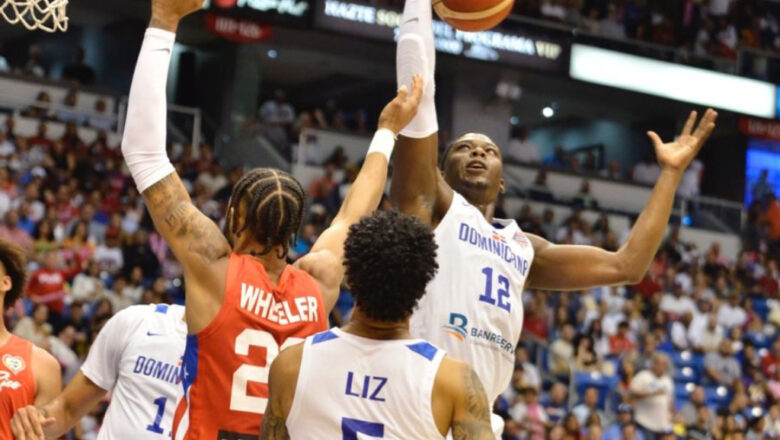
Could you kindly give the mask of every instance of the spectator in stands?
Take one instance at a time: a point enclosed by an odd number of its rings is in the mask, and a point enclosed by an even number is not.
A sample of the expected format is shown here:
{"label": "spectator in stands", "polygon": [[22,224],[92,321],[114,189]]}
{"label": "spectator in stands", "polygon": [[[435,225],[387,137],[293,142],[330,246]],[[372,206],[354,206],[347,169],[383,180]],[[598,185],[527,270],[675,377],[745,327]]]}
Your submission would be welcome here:
{"label": "spectator in stands", "polygon": [[624,24],[621,22],[618,9],[614,3],[610,3],[607,9],[607,14],[600,22],[598,28],[603,35],[614,38],[625,38],[626,34]]}
{"label": "spectator in stands", "polygon": [[773,189],[771,185],[768,181],[768,169],[762,169],[759,179],[754,183],[751,189],[751,193],[753,200],[761,203],[762,204],[766,204],[769,197],[774,193]]}
{"label": "spectator in stands", "polygon": [[741,307],[739,303],[739,294],[736,292],[731,292],[727,304],[723,304],[719,307],[717,315],[718,319],[718,324],[726,329],[730,329],[734,327],[741,327],[745,325],[747,321],[747,314],[744,308]]}
{"label": "spectator in stands", "polygon": [[94,260],[90,260],[86,264],[85,270],[74,278],[70,294],[71,298],[76,301],[85,302],[91,302],[96,300],[103,296],[105,288],[105,284],[100,277],[100,266]]}
{"label": "spectator in stands", "polygon": [[[56,112],[56,119],[63,122],[71,122],[78,125],[83,125],[86,121],[86,116],[78,110],[78,100],[79,98],[77,89],[72,89],[67,92],[63,101],[63,107]],[[74,133],[65,133],[68,135],[73,136]]]}
{"label": "spectator in stands", "polygon": [[713,314],[708,316],[707,326],[703,329],[697,339],[694,340],[694,347],[705,353],[716,351],[720,346],[724,338],[723,334],[724,332],[722,327],[717,324],[717,317]]}
{"label": "spectator in stands", "polygon": [[335,168],[331,163],[325,166],[323,175],[312,182],[309,187],[309,195],[314,203],[318,203],[327,206],[330,200],[330,196],[336,185],[334,178]]}
{"label": "spectator in stands", "polygon": [[685,311],[681,320],[672,323],[670,331],[670,338],[676,349],[681,350],[686,350],[694,347],[691,339],[693,316],[693,312],[689,311]]}
{"label": "spectator in stands", "polygon": [[569,323],[565,323],[562,328],[559,337],[549,346],[549,365],[550,373],[557,376],[563,376],[568,377],[572,365],[574,360],[574,347],[573,342],[575,334],[575,328]]}
{"label": "spectator in stands", "polygon": [[123,247],[123,262],[125,270],[124,276],[130,276],[132,268],[140,267],[145,279],[156,278],[159,274],[160,268],[160,264],[149,244],[149,240],[148,233],[143,229],[139,229],[133,234],[132,241]]}
{"label": "spectator in stands", "polygon": [[766,376],[770,377],[774,377],[776,371],[780,365],[780,338],[777,338],[772,344],[768,353],[762,358],[761,362],[763,371]]}
{"label": "spectator in stands", "polygon": [[530,198],[534,200],[547,201],[554,201],[554,197],[552,193],[547,185],[547,173],[545,169],[540,169],[537,174],[536,178],[533,185],[528,188],[528,194]]}
{"label": "spectator in stands", "polygon": [[67,294],[65,287],[66,283],[73,279],[81,270],[81,264],[77,261],[72,261],[70,266],[63,269],[60,267],[59,256],[56,252],[50,251],[44,254],[43,259],[44,264],[42,268],[35,271],[31,274],[27,290],[29,299],[34,303],[42,303],[47,305],[49,309],[49,320],[55,327],[59,325],[61,321],[65,307],[64,300]]}
{"label": "spectator in stands", "polygon": [[38,93],[36,99],[36,103],[27,108],[22,114],[23,116],[31,118],[40,119],[46,119],[50,117],[51,113],[50,105],[51,103],[51,97],[46,91],[42,91]]}
{"label": "spectator in stands", "polygon": [[650,185],[655,184],[655,183],[660,175],[660,168],[656,161],[655,161],[652,153],[648,153],[641,162],[634,166],[632,173],[632,180],[639,183]]}
{"label": "spectator in stands", "polygon": [[595,199],[591,193],[590,186],[590,181],[587,179],[583,179],[580,188],[579,193],[574,197],[573,202],[574,205],[581,209],[598,209],[598,203]]}
{"label": "spectator in stands", "polygon": [[672,321],[681,319],[686,312],[693,313],[697,310],[694,302],[690,297],[683,295],[683,288],[680,282],[674,280],[673,285],[672,292],[664,295],[659,307],[659,309],[667,314],[668,319]]}
{"label": "spectator in stands", "polygon": [[538,368],[533,364],[529,360],[528,352],[525,346],[521,344],[519,344],[516,349],[515,354],[515,369],[523,371],[523,377],[525,386],[537,389],[541,388],[542,383],[540,374]]}
{"label": "spectator in stands", "polygon": [[580,425],[586,425],[586,422],[592,414],[596,414],[603,420],[603,415],[598,407],[599,401],[599,390],[595,387],[588,387],[585,391],[582,402],[573,408],[572,412],[576,417]]}
{"label": "spectator in stands", "polygon": [[600,171],[599,174],[602,177],[615,180],[623,180],[624,178],[623,173],[621,167],[620,160],[614,159],[608,163],[608,167]]}
{"label": "spectator in stands", "polygon": [[511,407],[509,412],[513,420],[517,422],[525,433],[525,438],[529,440],[545,440],[546,426],[549,422],[547,415],[544,408],[539,402],[539,393],[537,388],[533,386],[526,386],[521,391],[521,395],[518,402]]}
{"label": "spectator in stands", "polygon": [[545,238],[550,241],[555,241],[556,234],[559,226],[555,222],[555,215],[553,210],[549,208],[546,208],[543,213],[540,227]]}
{"label": "spectator in stands", "polygon": [[10,210],[6,213],[4,224],[0,224],[0,237],[19,246],[28,252],[32,251],[33,245],[33,241],[28,231],[19,226],[19,214],[14,210]]}
{"label": "spectator in stands", "polygon": [[285,91],[281,89],[277,89],[274,93],[273,97],[262,104],[259,110],[259,116],[260,120],[263,125],[263,129],[267,137],[278,146],[286,148],[289,142],[289,135],[296,118],[295,111],[292,106],[287,101],[287,96]]}
{"label": "spectator in stands", "polygon": [[685,403],[680,411],[684,425],[687,426],[695,426],[699,418],[699,411],[702,407],[706,407],[706,397],[704,388],[697,385],[691,393],[689,401]]}
{"label": "spectator in stands", "polygon": [[719,19],[725,17],[730,13],[732,5],[733,0],[710,0],[709,3],[708,12],[710,16]]}
{"label": "spectator in stands", "polygon": [[548,399],[544,403],[544,409],[550,422],[557,424],[562,422],[568,411],[568,390],[565,384],[557,382],[551,386]]}
{"label": "spectator in stands", "polygon": [[739,362],[734,358],[733,354],[731,341],[724,339],[721,343],[719,350],[708,353],[705,357],[705,370],[711,383],[716,384],[724,384],[728,386],[733,386],[735,382],[741,379],[742,372]]}
{"label": "spectator in stands", "polygon": [[509,157],[521,163],[539,163],[541,159],[539,148],[534,142],[528,139],[527,127],[512,127],[511,139],[508,148]]}
{"label": "spectator in stands", "polygon": [[23,316],[15,326],[13,332],[16,335],[33,343],[39,347],[45,349],[49,349],[49,338],[53,332],[53,328],[49,321],[49,309],[44,303],[39,303],[34,305],[32,312],[30,316]]}
{"label": "spectator in stands", "polygon": [[83,85],[93,85],[96,81],[96,74],[94,69],[85,62],[86,55],[84,47],[77,47],[72,63],[65,66],[62,73],[62,80],[75,82],[76,84]]}
{"label": "spectator in stands", "polygon": [[628,322],[624,321],[619,323],[617,333],[609,337],[610,354],[615,355],[623,355],[633,351],[637,347],[629,335],[629,326]]}
{"label": "spectator in stands", "polygon": [[88,117],[87,124],[91,127],[99,130],[108,131],[112,130],[114,127],[114,119],[109,115],[106,101],[102,99],[98,99],[95,103],[93,114]]}
{"label": "spectator in stands", "polygon": [[39,78],[44,78],[46,75],[46,70],[43,66],[40,60],[42,55],[42,51],[38,45],[31,45],[28,51],[28,59],[22,71],[23,74],[33,76]]}
{"label": "spectator in stands", "polygon": [[666,355],[658,353],[653,356],[651,369],[639,372],[632,381],[630,387],[632,396],[635,400],[635,417],[641,431],[646,439],[656,439],[672,427],[671,412],[674,396],[674,385],[671,377],[667,374],[668,362]]}
{"label": "spectator in stands", "polygon": [[[623,427],[630,424],[633,424],[633,408],[631,405],[623,403],[618,406],[616,420],[603,432],[603,440],[624,440]],[[640,433],[636,438],[644,440]]]}

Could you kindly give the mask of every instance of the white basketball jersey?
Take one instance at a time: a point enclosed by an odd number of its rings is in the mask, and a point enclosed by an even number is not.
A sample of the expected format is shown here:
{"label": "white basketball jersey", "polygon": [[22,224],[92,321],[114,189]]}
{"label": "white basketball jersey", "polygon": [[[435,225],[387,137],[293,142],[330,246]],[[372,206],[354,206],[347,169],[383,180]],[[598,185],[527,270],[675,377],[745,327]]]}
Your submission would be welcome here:
{"label": "white basketball jersey", "polygon": [[286,423],[291,438],[298,440],[343,439],[444,439],[436,426],[431,407],[432,392],[435,378],[445,353],[428,342],[419,339],[393,340],[377,340],[362,338],[335,328],[306,338],[294,399]]}
{"label": "white basketball jersey", "polygon": [[181,362],[184,351],[187,331],[184,319],[184,306],[159,304],[133,306],[123,310],[109,320],[96,339],[81,370],[83,374],[101,388],[111,392],[111,401],[97,440],[107,439],[130,438],[134,440],[166,440],[170,438],[174,409],[183,392],[181,381]]}
{"label": "white basketball jersey", "polygon": [[492,226],[477,208],[468,203],[461,195],[455,193],[450,208],[434,232],[438,250],[439,271],[427,288],[427,293],[421,300],[411,319],[411,331],[414,336],[430,341],[446,350],[448,354],[471,365],[481,379],[491,403],[510,385],[514,367],[514,351],[521,334],[523,323],[522,291],[534,257],[532,245],[514,220],[495,220]]}

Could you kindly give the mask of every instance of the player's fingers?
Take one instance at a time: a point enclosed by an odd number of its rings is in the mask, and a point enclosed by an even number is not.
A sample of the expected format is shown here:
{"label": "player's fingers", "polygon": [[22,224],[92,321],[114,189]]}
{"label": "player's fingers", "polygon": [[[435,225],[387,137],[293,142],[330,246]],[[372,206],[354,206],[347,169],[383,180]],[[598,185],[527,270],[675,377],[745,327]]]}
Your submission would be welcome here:
{"label": "player's fingers", "polygon": [[52,426],[56,422],[56,418],[52,417],[48,417],[50,418],[43,419],[41,423],[41,426],[44,428]]}
{"label": "player's fingers", "polygon": [[690,113],[690,114],[685,124],[682,132],[682,136],[690,135],[692,132],[698,115],[696,111],[695,110]]}
{"label": "player's fingers", "polygon": [[408,89],[406,85],[402,85],[398,90],[397,95],[395,99],[396,100],[401,103],[403,103],[408,95]]}
{"label": "player's fingers", "polygon": [[648,136],[651,140],[656,148],[664,144],[658,134],[653,131],[648,131],[647,134]]}
{"label": "player's fingers", "polygon": [[36,431],[33,427],[29,411],[25,408],[17,412],[18,418],[19,426],[21,430],[25,433],[25,438],[33,439],[34,438],[39,438],[36,433]]}
{"label": "player's fingers", "polygon": [[708,109],[701,121],[694,134],[697,138],[701,138],[709,136],[714,128],[715,122],[718,116],[717,112],[712,109]]}
{"label": "player's fingers", "polygon": [[419,75],[414,75],[412,86],[412,93],[411,98],[415,106],[419,105],[422,97],[424,86],[423,78]]}
{"label": "player's fingers", "polygon": [[18,440],[27,440],[24,429],[20,421],[20,418],[17,412],[17,416],[11,419],[11,427],[15,437]]}

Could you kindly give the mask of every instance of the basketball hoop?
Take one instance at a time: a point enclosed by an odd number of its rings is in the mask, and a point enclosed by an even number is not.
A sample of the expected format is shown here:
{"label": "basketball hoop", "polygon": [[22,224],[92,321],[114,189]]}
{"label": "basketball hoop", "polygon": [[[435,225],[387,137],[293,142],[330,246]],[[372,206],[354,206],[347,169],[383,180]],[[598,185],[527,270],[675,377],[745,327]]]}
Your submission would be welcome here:
{"label": "basketball hoop", "polygon": [[42,30],[48,32],[66,31],[68,27],[68,18],[66,14],[66,8],[69,0],[0,0],[0,15],[11,24],[15,24],[20,23],[29,30]]}

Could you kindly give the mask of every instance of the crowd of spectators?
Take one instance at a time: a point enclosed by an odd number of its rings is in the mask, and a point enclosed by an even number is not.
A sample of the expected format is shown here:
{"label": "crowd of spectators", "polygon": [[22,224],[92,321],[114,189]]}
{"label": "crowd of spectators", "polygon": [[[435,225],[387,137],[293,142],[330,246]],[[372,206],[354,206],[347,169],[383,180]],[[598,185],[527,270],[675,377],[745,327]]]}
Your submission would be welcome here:
{"label": "crowd of spectators", "polygon": [[72,60],[63,67],[58,78],[54,78],[45,62],[42,50],[39,45],[34,44],[29,47],[26,60],[15,65],[5,56],[4,46],[0,42],[0,73],[11,74],[43,79],[56,79],[64,83],[76,86],[86,86],[95,85],[97,81],[97,74],[94,68],[86,62],[86,53],[84,47],[76,47]]}
{"label": "crowd of spectators", "polygon": [[753,0],[738,1],[730,0],[691,0],[677,1],[655,0],[535,0],[516,2],[515,11],[520,14],[566,24],[598,34],[619,39],[628,38],[688,49],[690,53],[701,56],[712,56],[735,59],[739,46],[778,52],[780,48],[780,24],[777,5],[773,5],[771,1]]}

